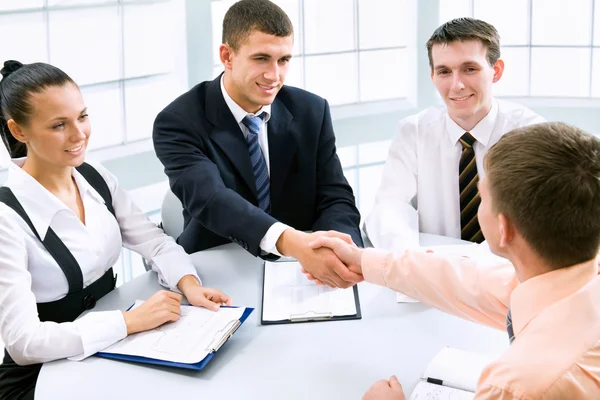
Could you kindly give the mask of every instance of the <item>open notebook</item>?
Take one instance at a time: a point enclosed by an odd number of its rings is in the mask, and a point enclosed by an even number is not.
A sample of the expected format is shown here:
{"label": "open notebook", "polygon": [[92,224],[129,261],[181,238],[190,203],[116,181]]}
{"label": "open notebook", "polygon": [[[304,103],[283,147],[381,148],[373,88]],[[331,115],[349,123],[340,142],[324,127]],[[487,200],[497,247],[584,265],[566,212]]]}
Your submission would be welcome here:
{"label": "open notebook", "polygon": [[306,322],[347,319],[360,319],[361,315],[357,286],[346,289],[335,289],[324,286],[320,286],[307,279],[301,271],[301,264],[296,261],[286,261],[282,262],[265,262],[264,271],[263,298],[261,324],[276,324],[296,322]]}
{"label": "open notebook", "polygon": [[[233,334],[252,312],[253,308],[235,307],[222,307],[216,312],[202,308],[182,304],[180,317],[178,321],[166,324],[151,330],[130,335],[95,355],[102,357],[121,360],[199,370],[203,369],[221,347]],[[132,308],[138,307],[143,301],[138,300]]]}
{"label": "open notebook", "polygon": [[428,365],[420,381],[411,394],[410,400],[471,400],[474,396],[479,378],[484,367],[493,360],[489,357],[478,354],[446,347],[439,352]]}

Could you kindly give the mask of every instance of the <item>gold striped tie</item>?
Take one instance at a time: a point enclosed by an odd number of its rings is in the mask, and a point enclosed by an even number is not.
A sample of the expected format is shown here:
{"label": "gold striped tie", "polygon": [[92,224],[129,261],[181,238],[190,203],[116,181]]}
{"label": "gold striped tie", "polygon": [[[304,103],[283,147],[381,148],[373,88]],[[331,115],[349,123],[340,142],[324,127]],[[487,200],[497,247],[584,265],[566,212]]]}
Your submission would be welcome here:
{"label": "gold striped tie", "polygon": [[477,186],[478,180],[478,176],[475,153],[473,146],[476,140],[468,131],[459,139],[463,148],[459,165],[460,212],[461,222],[461,239],[473,242],[481,243],[484,239],[480,227],[478,220],[477,213],[480,202],[480,194]]}

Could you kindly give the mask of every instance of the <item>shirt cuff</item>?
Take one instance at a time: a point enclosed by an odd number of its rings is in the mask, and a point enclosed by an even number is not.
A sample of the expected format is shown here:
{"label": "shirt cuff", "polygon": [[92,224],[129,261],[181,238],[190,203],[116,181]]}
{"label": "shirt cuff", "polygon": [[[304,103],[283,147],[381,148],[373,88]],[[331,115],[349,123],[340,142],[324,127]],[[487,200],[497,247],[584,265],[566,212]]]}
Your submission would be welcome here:
{"label": "shirt cuff", "polygon": [[198,275],[194,266],[191,261],[190,256],[183,252],[167,252],[167,253],[156,256],[150,261],[153,270],[157,272],[159,284],[181,294],[177,286],[182,277],[188,275],[193,275],[202,287],[202,282]]}
{"label": "shirt cuff", "polygon": [[283,255],[278,252],[276,246],[278,240],[281,235],[286,229],[290,229],[291,227],[287,225],[280,222],[275,222],[268,230],[265,235],[260,242],[259,246],[261,250],[268,254],[274,254],[278,256],[283,257]]}
{"label": "shirt cuff", "polygon": [[385,274],[388,268],[388,266],[392,261],[393,256],[391,253],[375,249],[364,249],[361,258],[361,264],[362,274],[365,280],[372,283],[382,286],[386,286]]}
{"label": "shirt cuff", "polygon": [[83,349],[83,353],[67,358],[73,361],[80,361],[112,345],[127,336],[127,329],[122,311],[117,311],[97,312],[92,312],[73,322],[77,328],[82,341]]}

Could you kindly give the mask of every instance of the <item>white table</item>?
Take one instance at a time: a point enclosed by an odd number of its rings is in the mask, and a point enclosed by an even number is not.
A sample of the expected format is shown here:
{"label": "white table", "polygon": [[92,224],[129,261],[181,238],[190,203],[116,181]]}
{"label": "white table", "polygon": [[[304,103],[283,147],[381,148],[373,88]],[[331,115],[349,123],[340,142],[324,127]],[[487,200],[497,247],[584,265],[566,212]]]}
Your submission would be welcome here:
{"label": "white table", "polygon": [[[45,364],[40,374],[36,391],[36,399],[170,399],[357,399],[377,380],[396,374],[409,394],[429,361],[444,345],[496,356],[509,347],[506,333],[477,325],[443,313],[419,303],[398,304],[393,291],[367,283],[358,284],[363,320],[292,324],[269,326],[260,326],[260,312],[262,281],[262,262],[235,245],[226,245],[192,255],[194,262],[206,286],[218,287],[233,297],[235,304],[256,307],[255,311],[203,371],[192,371],[109,360],[91,357],[81,362],[62,360]],[[113,291],[98,302],[95,310],[126,309],[137,299],[146,299],[159,288],[154,273],[148,272]],[[456,244],[458,240],[422,235],[421,244]]]}

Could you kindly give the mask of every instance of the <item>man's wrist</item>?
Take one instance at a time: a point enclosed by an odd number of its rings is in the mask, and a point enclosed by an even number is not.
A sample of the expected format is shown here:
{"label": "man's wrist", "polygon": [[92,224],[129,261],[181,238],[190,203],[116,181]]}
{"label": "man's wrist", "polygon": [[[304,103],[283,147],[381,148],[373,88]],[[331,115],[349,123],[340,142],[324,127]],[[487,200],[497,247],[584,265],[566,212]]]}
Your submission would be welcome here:
{"label": "man's wrist", "polygon": [[357,247],[353,249],[354,255],[355,264],[359,272],[358,273],[362,275],[362,257],[363,249]]}
{"label": "man's wrist", "polygon": [[293,257],[298,258],[299,241],[301,237],[304,233],[297,230],[293,228],[289,228],[284,231],[280,236],[276,244],[276,248],[279,253],[285,256],[289,256]]}

